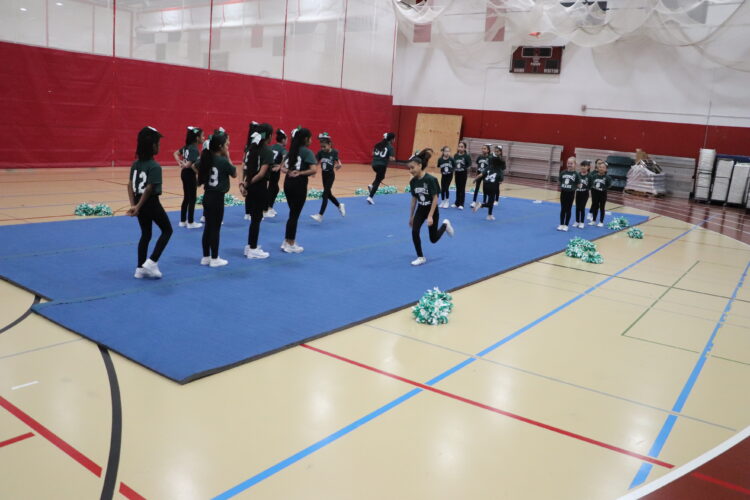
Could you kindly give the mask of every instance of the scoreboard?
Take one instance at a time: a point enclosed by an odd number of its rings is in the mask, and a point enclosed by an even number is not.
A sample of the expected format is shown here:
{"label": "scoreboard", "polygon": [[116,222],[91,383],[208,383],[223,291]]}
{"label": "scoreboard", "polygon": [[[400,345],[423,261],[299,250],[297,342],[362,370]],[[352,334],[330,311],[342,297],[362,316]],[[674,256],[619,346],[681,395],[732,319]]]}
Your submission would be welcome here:
{"label": "scoreboard", "polygon": [[510,68],[511,73],[552,74],[559,74],[561,69],[561,63],[564,46],[519,46],[513,50]]}

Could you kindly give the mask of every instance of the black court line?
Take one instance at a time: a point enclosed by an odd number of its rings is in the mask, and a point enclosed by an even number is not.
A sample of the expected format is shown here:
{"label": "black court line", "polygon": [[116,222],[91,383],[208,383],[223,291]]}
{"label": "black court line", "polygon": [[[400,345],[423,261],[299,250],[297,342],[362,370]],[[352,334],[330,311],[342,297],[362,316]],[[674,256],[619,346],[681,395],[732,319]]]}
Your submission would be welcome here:
{"label": "black court line", "polygon": [[101,493],[100,500],[112,500],[114,495],[120,460],[122,433],[122,409],[120,391],[117,375],[109,352],[105,347],[99,345],[99,349],[103,359],[107,374],[110,388],[111,398],[111,408],[112,416],[110,442],[108,460]]}
{"label": "black court line", "polygon": [[39,304],[42,297],[38,294],[34,294],[34,299],[32,303],[24,313],[12,322],[5,326],[0,329],[0,334],[4,333],[15,326],[21,322],[26,318],[33,312],[32,307],[37,304]]}

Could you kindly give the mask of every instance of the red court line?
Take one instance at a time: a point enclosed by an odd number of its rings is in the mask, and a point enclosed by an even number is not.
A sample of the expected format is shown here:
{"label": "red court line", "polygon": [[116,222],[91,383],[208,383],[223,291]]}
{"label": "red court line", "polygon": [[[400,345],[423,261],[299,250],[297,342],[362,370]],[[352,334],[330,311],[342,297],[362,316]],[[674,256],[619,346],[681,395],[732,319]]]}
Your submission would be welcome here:
{"label": "red court line", "polygon": [[26,439],[34,436],[34,434],[30,432],[1,442],[0,443],[0,448]]}
{"label": "red court line", "polygon": [[512,418],[516,420],[594,445],[632,457],[652,464],[671,469],[675,465],[612,445],[575,433],[528,418],[497,408],[451,393],[411,380],[335,354],[306,344],[299,344],[303,347],[342,361],[391,378],[401,381],[419,388],[480,408]]}
{"label": "red court line", "polygon": [[706,475],[699,472],[693,472],[689,474],[698,479],[712,483],[723,487],[729,489],[748,495],[750,495],[750,490],[738,485],[715,478],[711,476]]}
{"label": "red court line", "polygon": [[146,498],[142,496],[133,490],[123,483],[121,481],[119,491],[122,495],[130,500],[146,500]]}

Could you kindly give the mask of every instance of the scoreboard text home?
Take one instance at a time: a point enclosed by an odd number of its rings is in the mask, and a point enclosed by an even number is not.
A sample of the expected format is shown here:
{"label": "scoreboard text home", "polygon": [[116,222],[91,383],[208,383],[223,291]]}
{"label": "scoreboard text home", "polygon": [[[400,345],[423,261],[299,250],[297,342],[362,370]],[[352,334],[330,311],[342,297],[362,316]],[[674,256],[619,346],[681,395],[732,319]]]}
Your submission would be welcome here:
{"label": "scoreboard text home", "polygon": [[564,46],[549,46],[545,47],[535,46],[519,46],[514,51],[512,57],[512,62],[510,69],[510,73],[517,73],[560,74],[561,62]]}

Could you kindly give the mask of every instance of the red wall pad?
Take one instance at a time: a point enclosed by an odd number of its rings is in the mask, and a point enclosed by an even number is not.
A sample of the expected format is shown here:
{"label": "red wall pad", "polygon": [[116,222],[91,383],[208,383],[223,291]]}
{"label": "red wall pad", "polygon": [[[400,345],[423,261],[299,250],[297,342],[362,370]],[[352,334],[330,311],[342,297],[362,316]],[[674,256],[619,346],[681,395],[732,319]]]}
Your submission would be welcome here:
{"label": "red wall pad", "polygon": [[235,163],[240,163],[249,121],[267,122],[288,132],[299,124],[311,129],[315,136],[324,130],[331,134],[344,162],[370,162],[372,147],[392,125],[392,100],[390,96],[224,72],[86,54],[0,42],[0,99],[9,137],[0,142],[0,168],[65,167],[129,165],[133,160],[136,132],[145,125],[153,125],[165,135],[159,159],[165,165],[172,164],[171,152],[182,146],[187,125],[199,126],[209,131],[221,124],[232,136],[232,158]]}

